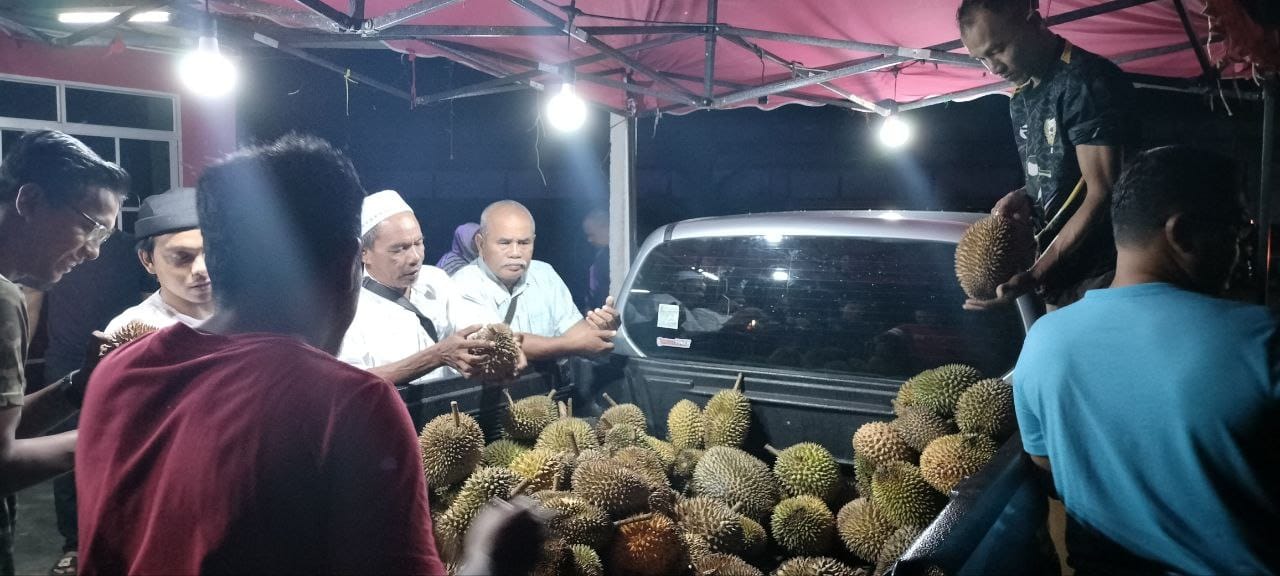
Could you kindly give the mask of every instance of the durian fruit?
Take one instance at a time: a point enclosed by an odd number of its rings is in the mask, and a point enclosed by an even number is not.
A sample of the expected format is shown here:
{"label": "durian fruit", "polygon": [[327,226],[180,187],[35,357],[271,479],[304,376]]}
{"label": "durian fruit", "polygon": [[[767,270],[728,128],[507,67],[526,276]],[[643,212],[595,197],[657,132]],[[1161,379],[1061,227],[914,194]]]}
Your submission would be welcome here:
{"label": "durian fruit", "polygon": [[771,576],[864,576],[863,572],[854,569],[832,558],[824,557],[801,556],[790,559],[784,562],[773,572]]}
{"label": "durian fruit", "polygon": [[519,475],[522,481],[526,481],[526,488],[530,493],[569,485],[569,454],[561,452],[556,452],[543,448],[535,448],[520,455],[508,467]]}
{"label": "durian fruit", "polygon": [[743,376],[740,372],[733,388],[718,392],[710,399],[703,410],[704,426],[704,447],[725,446],[735,448],[741,447],[746,437],[749,428],[751,415],[749,399],[741,392]]}
{"label": "durian fruit", "polygon": [[510,465],[512,461],[522,454],[529,451],[530,447],[510,439],[502,438],[491,443],[485,446],[482,451],[481,466],[498,466],[505,467]]}
{"label": "durian fruit", "polygon": [[714,552],[739,553],[745,549],[744,530],[740,515],[727,505],[719,501],[703,497],[693,497],[678,503],[675,508],[676,519],[683,529],[704,539]]}
{"label": "durian fruit", "polygon": [[[540,550],[539,559],[530,572],[528,572],[529,576],[560,576],[570,571],[573,563],[573,559],[569,546],[561,540],[549,539],[544,542]],[[524,573],[524,570],[515,570],[513,572]]]}
{"label": "durian fruit", "polygon": [[575,453],[575,447],[578,452],[588,449],[599,448],[600,446],[597,436],[586,421],[569,416],[556,420],[548,425],[537,438],[534,448],[546,448],[556,452],[566,452]]}
{"label": "durian fruit", "polygon": [[848,550],[860,559],[872,563],[877,561],[880,549],[897,528],[894,523],[881,513],[872,501],[866,498],[858,498],[845,505],[837,514],[837,532]]}
{"label": "durian fruit", "polygon": [[576,494],[605,511],[612,518],[618,519],[647,510],[651,490],[640,475],[612,461],[593,461],[578,466],[572,477],[572,485]]}
{"label": "durian fruit", "polygon": [[974,434],[955,434],[939,438],[931,443],[920,456],[920,472],[925,481],[944,494],[948,493],[960,480],[977,472],[993,458],[998,447],[992,439],[984,435]]}
{"label": "durian fruit", "polygon": [[557,420],[558,416],[555,403],[552,399],[555,393],[554,388],[546,395],[536,395],[524,398],[519,401],[514,401],[508,390],[503,390],[509,402],[509,408],[505,416],[504,429],[506,436],[515,440],[531,442],[537,439],[545,427]]}
{"label": "durian fruit", "polygon": [[1035,260],[1036,243],[1030,226],[1002,216],[992,215],[977,221],[966,230],[957,244],[955,255],[955,271],[961,287],[970,298],[987,300],[997,297],[996,288],[1017,274],[1028,269]]}
{"label": "durian fruit", "polygon": [[419,438],[426,481],[429,487],[445,487],[466,479],[476,468],[481,460],[484,443],[483,433],[477,422],[470,416],[459,412],[457,402],[451,403],[451,414],[440,415],[427,423],[422,430]]}
{"label": "durian fruit", "polygon": [[921,475],[919,468],[911,464],[900,462],[893,462],[877,467],[873,477],[873,501],[881,512],[897,526],[923,526],[928,524],[942,508],[947,498],[925,481]]}
{"label": "durian fruit", "polygon": [[681,531],[681,538],[687,558],[690,562],[695,564],[704,557],[714,553],[713,549],[706,539],[699,535],[685,530]]}
{"label": "durian fruit", "polygon": [[903,526],[891,534],[882,547],[877,558],[875,574],[879,575],[887,573],[894,564],[919,536],[922,532],[922,528],[915,526]]}
{"label": "durian fruit", "polygon": [[930,409],[941,416],[949,417],[953,414],[960,395],[968,388],[983,379],[982,374],[975,368],[961,364],[949,364],[934,369],[918,380],[911,391],[914,404]]}
{"label": "durian fruit", "polygon": [[606,393],[602,395],[610,407],[604,411],[598,419],[597,430],[599,438],[603,442],[607,433],[615,424],[627,424],[643,432],[647,429],[647,419],[644,413],[637,405],[629,403],[619,404]]}
{"label": "durian fruit", "polygon": [[105,357],[108,353],[125,344],[133,340],[150,333],[158,330],[158,328],[149,324],[134,319],[107,336],[104,342],[99,345],[99,357]]}
{"label": "durian fruit", "polygon": [[597,552],[591,547],[581,544],[572,544],[569,547],[572,558],[572,568],[569,572],[570,576],[604,576],[604,566],[602,561]]}
{"label": "durian fruit", "polygon": [[957,403],[955,411],[956,424],[961,432],[987,435],[999,441],[1009,436],[1017,426],[1012,387],[1009,383],[1001,379],[987,379],[976,383],[962,393]]}
{"label": "durian fruit", "polygon": [[479,469],[468,478],[446,512],[439,517],[439,521],[434,526],[437,543],[442,559],[449,563],[461,558],[463,537],[475,516],[491,498],[507,498],[512,488],[519,484],[519,478],[507,468],[485,467]]}
{"label": "durian fruit", "polygon": [[699,449],[703,448],[704,424],[704,417],[701,409],[692,401],[685,399],[675,404],[669,412],[668,419],[668,439],[677,450],[686,449]]}
{"label": "durian fruit", "polygon": [[754,520],[743,515],[739,514],[739,519],[743,527],[744,549],[742,555],[746,557],[759,557],[765,552],[769,544],[768,533],[762,525]]}
{"label": "durian fruit", "polygon": [[485,360],[474,365],[478,373],[482,377],[505,379],[515,377],[520,355],[520,346],[509,326],[502,324],[488,324],[467,336],[468,340],[482,340],[491,343],[492,347],[484,352]]}
{"label": "durian fruit", "polygon": [[763,576],[762,572],[739,557],[730,554],[714,553],[702,557],[694,563],[694,572],[701,576]]}
{"label": "durian fruit", "polygon": [[853,464],[856,485],[858,494],[863,497],[870,498],[873,496],[873,487],[872,480],[875,469],[875,464],[868,458],[859,453],[855,453]]}
{"label": "durian fruit", "polygon": [[626,423],[619,423],[611,427],[604,435],[604,446],[611,451],[615,451],[627,447],[642,447],[649,451],[648,443],[646,440],[647,436],[642,429],[638,428]]}
{"label": "durian fruit", "polygon": [[828,502],[833,500],[840,488],[840,472],[838,463],[829,451],[815,443],[806,442],[791,446],[779,452],[767,445],[765,449],[776,456],[773,470],[784,496],[812,495]]}
{"label": "durian fruit", "polygon": [[460,490],[461,486],[455,485],[447,488],[433,488],[428,490],[428,494],[430,513],[433,523],[438,523],[438,518],[446,512],[448,508],[456,498]]}
{"label": "durian fruit", "polygon": [[688,484],[692,477],[698,463],[706,452],[700,449],[682,449],[677,452],[672,465],[671,476],[676,486],[681,487]]}
{"label": "durian fruit", "polygon": [[958,430],[955,425],[930,410],[919,408],[908,408],[896,419],[890,423],[893,428],[911,448],[917,451],[922,451],[930,442],[939,437],[954,433]]}
{"label": "durian fruit", "polygon": [[671,518],[675,518],[675,507],[680,498],[674,491],[665,485],[653,488],[648,499],[648,510],[653,513],[662,514]]}
{"label": "durian fruit", "polygon": [[685,564],[684,546],[678,527],[671,519],[659,514],[647,514],[626,519],[618,523],[615,536],[610,549],[610,573],[625,576],[665,576],[678,573]]}
{"label": "durian fruit", "polygon": [[612,457],[613,461],[640,475],[651,488],[669,488],[669,483],[665,470],[657,456],[649,449],[637,446],[630,446],[619,450]]}
{"label": "durian fruit", "polygon": [[645,445],[657,455],[666,472],[670,473],[673,464],[675,459],[676,451],[673,445],[666,441],[650,436],[645,436]]}
{"label": "durian fruit", "polygon": [[771,520],[771,531],[774,542],[791,554],[802,555],[823,554],[831,548],[835,538],[835,519],[825,502],[818,498],[808,495],[802,495],[783,500],[775,507]]}
{"label": "durian fruit", "polygon": [[852,443],[855,453],[861,455],[869,460],[878,467],[891,462],[915,462],[919,455],[888,422],[871,422],[860,426],[853,436]]}
{"label": "durian fruit", "polygon": [[713,498],[725,503],[741,504],[740,513],[757,520],[765,518],[771,513],[779,498],[776,480],[767,466],[758,459],[736,448],[717,446],[707,450],[696,466],[691,484],[694,494]]}
{"label": "durian fruit", "polygon": [[914,390],[915,384],[922,378],[926,377],[931,370],[927,370],[914,376],[903,383],[892,403],[895,415],[899,416],[903,415],[906,409],[915,407]]}
{"label": "durian fruit", "polygon": [[539,499],[542,506],[553,514],[546,524],[551,537],[563,539],[567,544],[582,544],[597,549],[604,549],[612,536],[613,526],[607,514],[600,508],[575,495]]}

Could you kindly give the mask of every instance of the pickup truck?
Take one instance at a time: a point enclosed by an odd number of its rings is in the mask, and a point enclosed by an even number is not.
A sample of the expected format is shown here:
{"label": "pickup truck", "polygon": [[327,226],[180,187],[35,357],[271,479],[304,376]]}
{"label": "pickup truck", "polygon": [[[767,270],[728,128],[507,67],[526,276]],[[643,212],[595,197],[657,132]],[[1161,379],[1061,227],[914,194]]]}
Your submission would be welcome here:
{"label": "pickup truck", "polygon": [[[892,402],[904,380],[925,369],[955,362],[972,365],[991,378],[1011,372],[1027,329],[1041,312],[1032,298],[1022,298],[1016,307],[979,313],[961,310],[964,295],[953,272],[955,244],[980,214],[940,212],[855,211],[807,211],[695,219],[669,224],[653,232],[639,249],[617,302],[623,320],[610,357],[541,366],[512,385],[516,397],[557,389],[557,397],[574,399],[576,415],[599,414],[602,394],[644,409],[652,436],[664,437],[668,410],[683,398],[701,404],[742,376],[742,390],[751,401],[753,421],[744,448],[771,462],[763,446],[785,447],[803,441],[821,443],[847,467],[852,461],[851,435],[863,423],[893,419]],[[949,505],[901,559],[896,571],[906,574],[941,568],[946,574],[1057,572],[1053,551],[1042,546],[1047,495],[1015,434],[982,472],[956,486]],[[456,400],[495,435],[506,404],[501,391],[459,380],[401,389],[418,426]]]}

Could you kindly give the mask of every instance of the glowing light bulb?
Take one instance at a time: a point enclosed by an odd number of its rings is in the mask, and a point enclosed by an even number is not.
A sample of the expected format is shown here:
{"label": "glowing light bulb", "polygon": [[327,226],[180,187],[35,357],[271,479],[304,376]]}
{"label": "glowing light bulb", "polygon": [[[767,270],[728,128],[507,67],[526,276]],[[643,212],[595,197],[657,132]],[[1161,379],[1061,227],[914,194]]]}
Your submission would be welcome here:
{"label": "glowing light bulb", "polygon": [[235,65],[221,52],[216,36],[202,36],[195,50],[185,55],[179,63],[179,77],[183,84],[197,96],[215,98],[227,95],[233,91],[238,81],[238,72]]}
{"label": "glowing light bulb", "polygon": [[895,149],[905,146],[910,140],[912,132],[910,125],[904,121],[897,115],[890,115],[883,120],[879,132],[879,138],[882,144],[888,148]]}
{"label": "glowing light bulb", "polygon": [[563,83],[560,92],[551,97],[547,102],[546,111],[547,120],[553,128],[563,132],[572,132],[578,130],[585,123],[587,112],[585,103],[575,92],[572,84]]}

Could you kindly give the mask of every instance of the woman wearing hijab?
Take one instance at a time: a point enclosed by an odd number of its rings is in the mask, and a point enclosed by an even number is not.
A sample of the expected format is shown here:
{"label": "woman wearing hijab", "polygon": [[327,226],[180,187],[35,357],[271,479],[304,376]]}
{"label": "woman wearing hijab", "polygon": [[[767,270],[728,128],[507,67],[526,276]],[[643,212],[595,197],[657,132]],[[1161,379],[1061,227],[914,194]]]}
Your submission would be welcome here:
{"label": "woman wearing hijab", "polygon": [[478,256],[474,240],[480,224],[468,222],[459,226],[455,230],[451,249],[442,256],[437,265],[440,268],[450,275],[469,263]]}

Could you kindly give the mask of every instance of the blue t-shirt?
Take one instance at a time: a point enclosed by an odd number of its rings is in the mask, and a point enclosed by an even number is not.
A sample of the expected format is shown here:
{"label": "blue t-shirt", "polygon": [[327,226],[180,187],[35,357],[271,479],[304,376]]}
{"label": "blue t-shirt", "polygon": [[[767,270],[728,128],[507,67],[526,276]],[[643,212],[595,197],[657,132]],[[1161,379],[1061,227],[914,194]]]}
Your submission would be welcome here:
{"label": "blue t-shirt", "polygon": [[1029,332],[1014,373],[1015,403],[1025,451],[1050,458],[1056,487],[1071,516],[1139,555],[1189,574],[1268,574],[1280,571],[1280,548],[1273,534],[1280,520],[1280,393],[1273,377],[1268,347],[1275,325],[1266,308],[1204,296],[1163,283],[1088,291],[1082,301],[1042,317]]}

